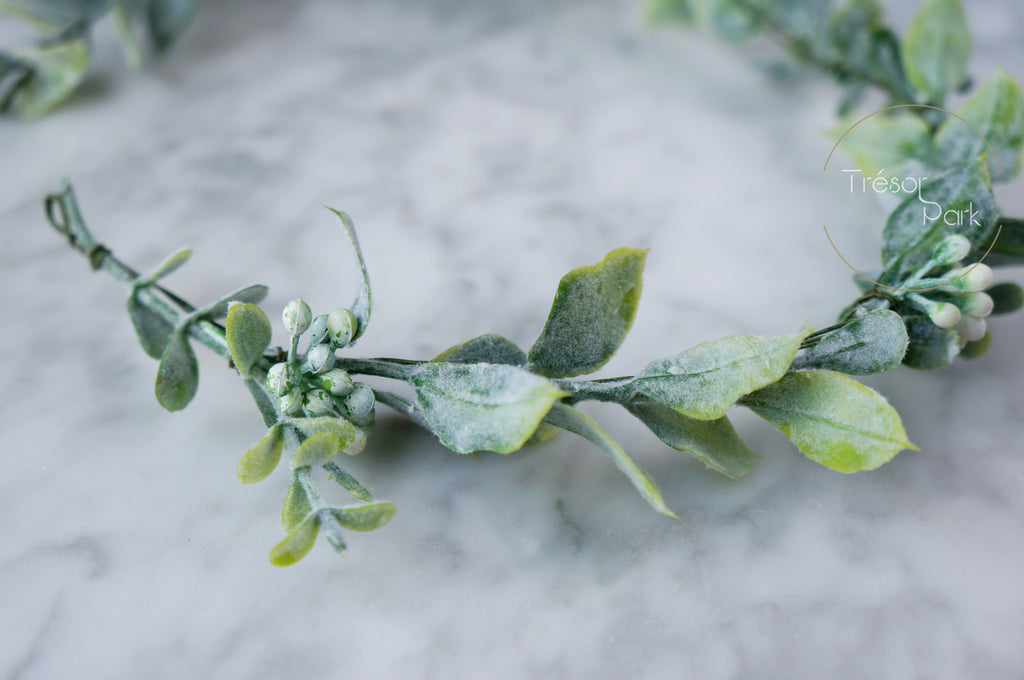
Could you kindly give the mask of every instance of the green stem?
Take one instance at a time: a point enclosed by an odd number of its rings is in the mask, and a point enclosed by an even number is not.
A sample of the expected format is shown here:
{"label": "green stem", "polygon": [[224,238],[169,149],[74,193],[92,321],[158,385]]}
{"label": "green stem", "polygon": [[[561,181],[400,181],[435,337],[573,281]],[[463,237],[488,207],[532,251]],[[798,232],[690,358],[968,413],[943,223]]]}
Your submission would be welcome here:
{"label": "green stem", "polygon": [[368,359],[348,358],[339,358],[335,365],[351,374],[368,375],[381,377],[404,381],[408,381],[414,368],[425,362],[417,361],[383,358]]}

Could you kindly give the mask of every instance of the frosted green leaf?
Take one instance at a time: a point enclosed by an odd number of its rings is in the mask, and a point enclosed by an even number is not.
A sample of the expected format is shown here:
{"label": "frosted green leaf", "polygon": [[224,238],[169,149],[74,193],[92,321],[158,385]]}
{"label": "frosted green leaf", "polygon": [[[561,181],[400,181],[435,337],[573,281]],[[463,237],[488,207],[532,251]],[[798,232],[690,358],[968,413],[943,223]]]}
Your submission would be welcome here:
{"label": "frosted green leaf", "polygon": [[991,315],[1002,315],[1011,313],[1020,309],[1024,304],[1024,291],[1019,284],[1011,282],[1006,282],[992,286],[985,291],[992,299],[994,304]]}
{"label": "frosted green leaf", "polygon": [[412,372],[411,382],[415,389],[419,406],[429,425],[445,446],[459,453],[488,450],[507,454],[518,449],[529,439],[556,400],[566,395],[547,380],[518,367],[490,364],[425,363]]}
{"label": "frosted green leaf", "polygon": [[544,330],[529,352],[530,370],[546,377],[562,378],[589,373],[601,367],[614,355],[632,326],[641,292],[641,278],[647,251],[628,248],[620,248],[612,251],[599,263],[574,269],[561,279]]}
{"label": "frosted green leaf", "polygon": [[449,348],[437,356],[433,361],[438,362],[461,363],[488,363],[520,366],[525,364],[527,360],[526,354],[513,342],[499,335],[493,334],[485,334]]}
{"label": "frosted green leaf", "polygon": [[150,274],[139,279],[135,284],[140,287],[149,285],[171,274],[185,264],[190,258],[192,254],[191,249],[183,249],[169,257],[162,263]]}
{"label": "frosted green leaf", "polygon": [[108,0],[0,0],[0,12],[6,13],[29,22],[42,31],[49,33],[54,33],[71,25],[100,10]]}
{"label": "frosted green leaf", "polygon": [[204,318],[215,319],[223,317],[227,314],[229,306],[234,302],[258,304],[266,297],[268,290],[266,286],[257,284],[242,288],[192,313],[197,318]]}
{"label": "frosted green leaf", "polygon": [[283,447],[282,429],[280,425],[273,425],[264,436],[244,453],[237,466],[237,474],[241,483],[246,484],[258,482],[270,475],[276,467],[280,459]]}
{"label": "frosted green leaf", "polygon": [[709,5],[709,12],[710,26],[721,39],[737,42],[750,38],[758,32],[762,25],[761,14],[755,10],[753,12],[746,0],[716,0]]}
{"label": "frosted green leaf", "polygon": [[373,497],[369,490],[367,489],[350,474],[344,470],[334,462],[330,461],[323,466],[328,473],[329,478],[335,481],[350,493],[355,498],[368,502],[373,500]]}
{"label": "frosted green leaf", "polygon": [[687,26],[693,26],[697,19],[697,14],[695,6],[696,0],[651,0],[648,4],[645,12],[647,21],[653,24],[675,23]]}
{"label": "frosted green leaf", "polygon": [[740,397],[780,379],[788,369],[807,331],[792,335],[772,338],[743,335],[736,335],[708,341],[672,357],[654,361],[644,368],[631,383],[638,392],[687,416],[701,420],[716,420],[724,416],[730,406]]}
{"label": "frosted green leaf", "polygon": [[904,364],[912,368],[926,370],[932,370],[948,366],[959,352],[958,339],[957,333],[951,329],[938,328],[927,316],[910,316],[905,319],[908,336],[908,347],[903,360]]}
{"label": "frosted green leaf", "polygon": [[723,417],[716,420],[699,420],[688,417],[668,407],[652,402],[636,402],[626,408],[640,420],[662,441],[673,449],[690,453],[710,467],[734,479],[742,478],[747,474],[758,457],[746,447],[727,418]]}
{"label": "frosted green leaf", "polygon": [[971,50],[971,38],[968,30],[966,17],[960,0],[925,0],[913,18],[902,42],[902,59],[907,76],[912,85],[924,95],[929,103],[940,104],[947,93],[956,89],[966,78],[967,61]]}
{"label": "frosted green leaf", "polygon": [[258,364],[271,340],[272,332],[270,323],[266,315],[257,305],[249,303],[240,303],[232,306],[228,311],[225,326],[225,337],[233,362],[243,376],[248,375],[254,366]]}
{"label": "frosted green leaf", "polygon": [[311,501],[299,474],[293,474],[287,491],[282,510],[282,524],[286,531],[291,532],[301,524],[313,510]]}
{"label": "frosted green leaf", "polygon": [[156,399],[168,411],[177,411],[185,408],[195,395],[198,387],[198,364],[194,353],[188,341],[185,327],[180,327],[172,332],[159,364],[155,388]]}
{"label": "frosted green leaf", "polygon": [[319,523],[317,515],[312,514],[305,521],[272,549],[269,556],[271,563],[277,566],[288,566],[301,560],[312,548],[318,535]]}
{"label": "frosted green leaf", "polygon": [[[993,182],[1009,181],[1019,173],[1021,165],[1021,147],[1024,142],[1024,94],[1016,81],[1000,68],[996,68],[995,72],[971,97],[958,112],[970,125],[952,116],[948,117],[939,129],[936,138],[939,156],[947,167],[964,164],[984,154],[988,154],[988,170]],[[992,145],[993,156],[986,141]]]}
{"label": "frosted green leaf", "polygon": [[591,419],[582,413],[564,404],[556,404],[547,416],[545,422],[553,426],[576,434],[596,445],[611,458],[616,466],[630,481],[652,508],[660,513],[673,517],[677,517],[665,504],[656,484],[646,471],[639,467],[621,447],[613,440]]}
{"label": "frosted green leaf", "polygon": [[998,220],[999,230],[997,239],[995,230],[983,242],[977,243],[971,253],[964,259],[968,262],[980,261],[984,256],[984,263],[992,267],[1003,266],[1017,266],[1024,265],[1024,220],[1009,218],[1000,216]]}
{"label": "frosted green leaf", "polygon": [[940,241],[952,234],[960,234],[975,244],[982,242],[995,230],[997,212],[984,158],[980,158],[964,166],[959,166],[925,182],[919,193],[908,196],[889,217],[883,232],[882,262],[886,268],[882,283],[894,284],[925,264]]}
{"label": "frosted green leaf", "polygon": [[975,359],[981,357],[989,349],[991,342],[991,336],[988,331],[980,340],[967,342],[961,351],[960,356],[965,359]]}
{"label": "frosted green leaf", "polygon": [[387,524],[396,515],[396,510],[393,504],[389,502],[377,502],[358,506],[350,506],[342,508],[328,508],[320,512],[328,513],[334,517],[342,527],[356,531],[366,532],[378,529]]}
{"label": "frosted green leaf", "polygon": [[365,332],[369,324],[372,308],[372,292],[367,267],[358,240],[354,225],[350,217],[345,213],[331,208],[327,208],[339,218],[349,240],[351,251],[355,259],[359,275],[359,289],[355,299],[349,309],[358,322],[358,327],[349,344],[354,344]]}
{"label": "frosted green leaf", "polygon": [[9,102],[10,108],[25,118],[34,118],[44,114],[66,99],[84,78],[88,64],[88,45],[83,39],[51,44],[37,48],[17,50],[12,53],[15,58],[30,67],[31,73],[14,91]]}
{"label": "frosted green leaf", "polygon": [[781,431],[809,458],[829,468],[843,472],[854,472],[874,469],[889,461],[902,449],[917,449],[907,439],[898,414],[882,396],[853,379],[836,372],[815,370],[790,373],[779,381],[743,398],[741,402]]}
{"label": "frosted green leaf", "polygon": [[908,338],[905,324],[901,316],[890,310],[875,310],[852,320],[841,327],[823,335],[817,343],[795,359],[791,368],[796,369],[815,368],[833,370],[852,375],[868,375],[884,372],[896,367],[902,360],[906,352]]}
{"label": "frosted green leaf", "polygon": [[348,421],[338,418],[326,417],[306,418],[294,419],[289,422],[306,437],[311,437],[319,433],[329,433],[335,435],[341,442],[340,447],[348,453],[357,453],[365,443],[365,434],[358,428]]}
{"label": "frosted green leaf", "polygon": [[141,303],[137,291],[133,290],[127,301],[127,309],[141,346],[148,355],[158,359],[162,357],[173,329],[173,325],[158,314]]}
{"label": "frosted green leaf", "polygon": [[322,465],[334,459],[343,446],[342,440],[335,434],[328,432],[319,432],[309,437],[296,449],[291,462],[291,468],[294,469],[307,466]]}
{"label": "frosted green leaf", "polygon": [[[901,182],[907,175],[907,168],[915,168],[913,176],[919,176],[917,170],[931,165],[936,158],[930,130],[927,123],[920,116],[913,113],[904,113],[890,116],[878,115],[865,120],[851,129],[852,121],[846,121],[829,130],[836,138],[849,130],[840,143],[840,149],[853,161],[853,165],[866,177],[872,178],[876,177],[895,178]],[[863,188],[861,178],[847,172],[852,178],[853,185],[858,192]],[[869,191],[873,186],[868,182]],[[928,175],[927,171],[921,174]]]}
{"label": "frosted green leaf", "polygon": [[158,51],[164,51],[174,44],[190,23],[195,13],[197,4],[196,0],[148,0],[147,7],[147,23],[149,32],[154,45]]}

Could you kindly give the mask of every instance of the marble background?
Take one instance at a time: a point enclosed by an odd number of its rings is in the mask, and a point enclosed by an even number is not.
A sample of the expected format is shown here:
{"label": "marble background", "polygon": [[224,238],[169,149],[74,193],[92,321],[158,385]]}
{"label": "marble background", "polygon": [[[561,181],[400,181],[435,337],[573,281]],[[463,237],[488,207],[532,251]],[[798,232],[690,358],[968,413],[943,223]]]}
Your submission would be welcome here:
{"label": "marble background", "polygon": [[[767,43],[738,49],[701,34],[644,28],[636,4],[570,1],[207,2],[179,50],[135,75],[123,67],[109,27],[99,31],[94,76],[72,103],[37,123],[0,122],[0,303],[6,323],[0,427],[4,456],[0,471],[0,676],[7,678],[251,678],[356,677],[1017,678],[1024,670],[1024,460],[1021,451],[1024,314],[993,322],[994,348],[982,359],[933,374],[902,369],[869,381],[896,405],[921,453],[906,452],[875,473],[844,476],[807,461],[767,424],[737,411],[737,429],[763,458],[748,479],[735,483],[668,449],[614,408],[589,408],[656,478],[679,521],[654,514],[600,452],[568,436],[515,456],[458,457],[382,408],[370,447],[349,465],[377,494],[398,504],[396,520],[378,533],[352,536],[346,560],[321,545],[295,568],[275,569],[265,555],[280,537],[279,510],[287,473],[247,488],[235,482],[235,460],[263,430],[243,388],[217,357],[202,355],[202,385],[191,409],[167,415],[150,395],[156,366],[137,347],[123,307],[124,289],[88,268],[43,222],[40,199],[69,176],[96,236],[143,269],[184,244],[197,254],[168,284],[199,302],[255,281],[271,286],[270,310],[301,294],[319,311],[348,301],[355,287],[339,233],[321,204],[353,214],[371,267],[377,303],[373,325],[359,349],[368,355],[424,357],[486,330],[529,344],[538,333],[560,275],[621,245],[652,247],[635,331],[604,374],[615,375],[719,334],[786,334],[805,321],[823,326],[856,293],[819,228],[827,220],[851,260],[873,262],[883,212],[863,196],[852,207],[841,183],[821,176],[837,95],[830,83],[792,71]],[[1024,77],[1024,6],[1003,0],[972,0],[968,9],[977,44],[971,71],[981,78],[997,63]],[[1024,214],[1020,179],[998,195],[1007,214]],[[897,2],[889,10],[902,27],[916,2]]]}

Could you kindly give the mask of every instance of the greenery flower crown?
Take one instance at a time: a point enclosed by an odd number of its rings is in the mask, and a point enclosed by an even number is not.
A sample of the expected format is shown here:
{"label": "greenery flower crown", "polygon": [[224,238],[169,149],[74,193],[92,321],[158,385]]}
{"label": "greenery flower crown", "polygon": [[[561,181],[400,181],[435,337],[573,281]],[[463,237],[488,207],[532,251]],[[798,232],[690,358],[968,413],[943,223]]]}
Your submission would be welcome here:
{"label": "greenery flower crown", "polygon": [[[830,327],[778,337],[738,335],[716,339],[646,365],[635,375],[602,379],[583,378],[604,366],[625,339],[637,310],[646,251],[620,247],[595,264],[574,269],[562,278],[542,332],[527,352],[499,335],[482,335],[446,350],[430,361],[352,357],[346,353],[368,330],[372,307],[369,277],[352,222],[344,213],[333,211],[349,239],[360,287],[353,304],[316,316],[303,300],[290,301],[280,317],[291,340],[287,348],[270,347],[271,322],[258,305],[268,290],[255,284],[198,308],[159,284],[161,279],[187,262],[190,251],[177,252],[148,275],[140,275],[91,237],[69,184],[45,200],[49,222],[93,265],[129,285],[128,312],[144,351],[159,361],[155,389],[158,402],[172,412],[186,407],[198,388],[195,342],[227,358],[243,379],[269,431],[241,456],[236,472],[244,484],[266,479],[286,453],[291,470],[281,518],[288,535],[270,551],[273,564],[290,565],[308,553],[320,531],[337,551],[345,551],[344,530],[369,531],[385,525],[396,512],[392,503],[379,501],[338,463],[338,453],[359,454],[374,426],[376,403],[384,403],[432,433],[451,451],[511,453],[565,430],[591,441],[612,460],[656,511],[672,516],[651,477],[576,404],[589,400],[618,403],[673,449],[688,452],[728,477],[744,477],[756,459],[731,426],[726,413],[735,404],[747,407],[786,434],[806,457],[842,473],[874,469],[911,445],[896,412],[881,395],[850,377],[885,372],[901,364],[929,370],[981,354],[991,341],[985,319],[1021,308],[1024,294],[1016,283],[992,284],[992,265],[1024,264],[1024,221],[999,217],[991,187],[1018,174],[1024,137],[1024,93],[1008,75],[998,69],[958,111],[982,136],[935,114],[948,92],[964,86],[970,42],[959,0],[926,0],[902,41],[884,26],[875,0],[849,0],[823,13],[804,4],[746,0],[655,0],[649,9],[652,19],[708,23],[727,38],[744,38],[764,30],[782,42],[796,58],[830,72],[848,91],[840,110],[848,114],[869,85],[887,94],[893,104],[927,105],[888,110],[872,143],[845,148],[865,168],[925,167],[932,181],[894,208],[883,229],[882,269],[858,280],[862,292]],[[978,223],[954,228],[942,219],[920,220],[919,198],[956,210],[972,205]],[[360,503],[339,508],[325,500],[319,484],[324,477],[338,483]],[[369,375],[391,381],[405,393],[375,388],[358,379]]]}

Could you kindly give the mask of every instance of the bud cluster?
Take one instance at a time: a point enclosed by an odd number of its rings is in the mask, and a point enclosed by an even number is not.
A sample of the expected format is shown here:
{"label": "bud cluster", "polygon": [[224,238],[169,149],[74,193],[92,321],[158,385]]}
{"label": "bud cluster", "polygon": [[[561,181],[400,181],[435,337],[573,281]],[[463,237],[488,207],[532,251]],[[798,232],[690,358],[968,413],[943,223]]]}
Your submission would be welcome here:
{"label": "bud cluster", "polygon": [[349,309],[341,308],[314,318],[308,304],[299,299],[288,302],[281,315],[285,329],[293,338],[293,349],[297,344],[298,338],[309,331],[309,340],[306,352],[300,356],[293,350],[286,361],[273,365],[267,373],[266,384],[269,391],[278,398],[281,411],[287,415],[313,417],[340,417],[361,427],[373,423],[375,400],[373,391],[367,384],[353,380],[345,370],[335,366],[337,350],[349,346],[358,329],[358,322]]}

